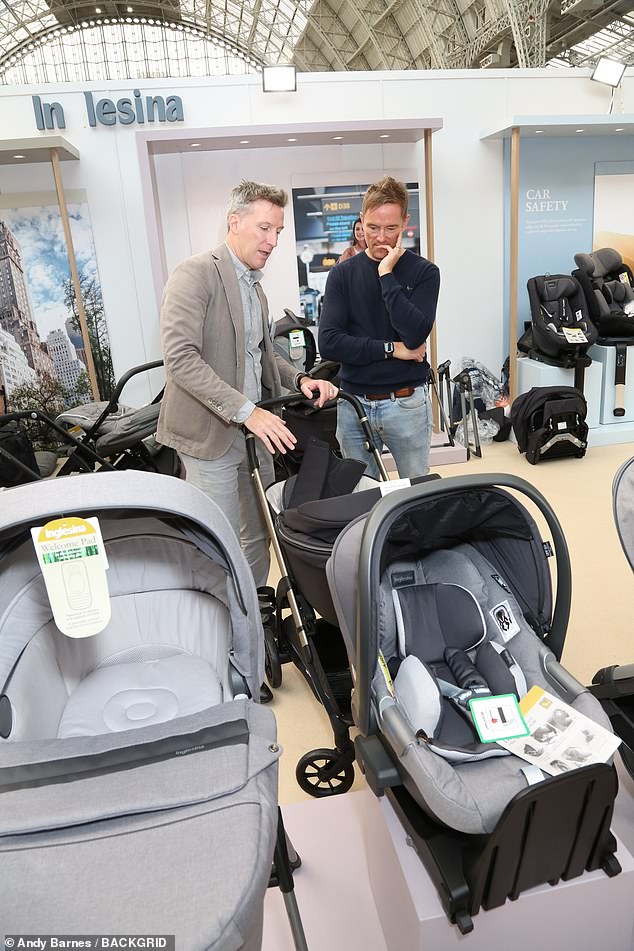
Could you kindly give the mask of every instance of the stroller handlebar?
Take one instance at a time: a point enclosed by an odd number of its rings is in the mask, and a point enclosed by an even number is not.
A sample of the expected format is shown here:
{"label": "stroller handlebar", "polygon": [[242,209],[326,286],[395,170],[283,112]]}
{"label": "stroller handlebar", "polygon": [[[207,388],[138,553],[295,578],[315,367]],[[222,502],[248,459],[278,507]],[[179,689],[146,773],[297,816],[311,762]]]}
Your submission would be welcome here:
{"label": "stroller handlebar", "polygon": [[[370,425],[364,408],[358,398],[352,394],[346,393],[340,389],[335,399],[327,401],[322,407],[317,407],[314,400],[306,397],[302,392],[292,393],[260,401],[255,406],[270,411],[291,405],[304,404],[312,407],[316,412],[336,406],[340,399],[349,403],[355,412],[367,443],[369,452],[373,454],[383,480],[387,482],[389,478],[381,458],[375,446]],[[242,429],[245,434],[248,461],[252,473],[259,468],[255,442],[256,436],[243,425]]]}

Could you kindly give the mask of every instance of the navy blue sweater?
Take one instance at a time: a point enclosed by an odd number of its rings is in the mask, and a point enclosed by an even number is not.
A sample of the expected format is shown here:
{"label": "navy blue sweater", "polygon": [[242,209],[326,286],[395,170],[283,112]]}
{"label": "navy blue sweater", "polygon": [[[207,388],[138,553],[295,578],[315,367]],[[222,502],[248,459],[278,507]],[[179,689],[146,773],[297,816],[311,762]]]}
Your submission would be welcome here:
{"label": "navy blue sweater", "polygon": [[385,358],[384,342],[402,341],[409,350],[418,347],[427,339],[434,323],[440,282],[439,269],[432,263],[407,249],[391,273],[378,277],[378,264],[365,253],[360,253],[334,267],[328,275],[319,324],[319,347],[321,358],[341,362],[341,386],[345,391],[355,394],[381,393],[408,385],[417,386],[428,381],[429,363]]}

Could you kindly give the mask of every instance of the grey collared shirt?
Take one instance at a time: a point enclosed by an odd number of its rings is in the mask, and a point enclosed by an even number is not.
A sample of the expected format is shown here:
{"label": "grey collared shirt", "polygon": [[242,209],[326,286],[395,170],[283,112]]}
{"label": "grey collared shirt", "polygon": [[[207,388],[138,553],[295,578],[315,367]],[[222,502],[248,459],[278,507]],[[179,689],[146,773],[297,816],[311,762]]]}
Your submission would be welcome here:
{"label": "grey collared shirt", "polygon": [[262,277],[261,270],[251,270],[238,258],[227,244],[234,266],[240,291],[244,322],[246,353],[243,391],[245,402],[232,419],[238,423],[243,423],[253,411],[257,402],[261,399],[262,355],[262,311],[256,288]]}

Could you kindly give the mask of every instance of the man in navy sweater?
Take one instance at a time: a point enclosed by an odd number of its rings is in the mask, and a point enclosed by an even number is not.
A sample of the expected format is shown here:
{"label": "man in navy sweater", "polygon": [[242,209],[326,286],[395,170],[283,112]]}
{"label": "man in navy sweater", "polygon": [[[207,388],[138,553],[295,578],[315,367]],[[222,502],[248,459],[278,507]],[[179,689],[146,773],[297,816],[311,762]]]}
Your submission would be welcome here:
{"label": "man in navy sweater", "polygon": [[[432,262],[401,246],[401,238],[408,221],[408,193],[404,184],[388,176],[369,187],[363,199],[361,216],[367,246],[366,251],[335,266],[328,275],[319,326],[319,346],[321,358],[341,362],[341,389],[357,396],[365,408],[379,452],[386,445],[394,458],[400,477],[409,478],[427,474],[432,426],[432,415],[428,389],[429,365],[426,359],[426,342],[434,323],[440,282],[439,270]],[[337,435],[344,456],[357,459],[367,464],[366,474],[379,477],[375,461],[364,447],[364,439],[355,413],[346,402],[338,408]]]}

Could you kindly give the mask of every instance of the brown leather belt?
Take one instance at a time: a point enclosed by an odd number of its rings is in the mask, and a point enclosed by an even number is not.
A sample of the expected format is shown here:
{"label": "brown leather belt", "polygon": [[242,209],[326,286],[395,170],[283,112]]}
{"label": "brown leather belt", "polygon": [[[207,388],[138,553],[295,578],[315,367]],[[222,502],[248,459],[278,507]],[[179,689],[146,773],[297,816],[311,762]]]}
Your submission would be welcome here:
{"label": "brown leather belt", "polygon": [[364,394],[363,398],[370,401],[378,401],[396,398],[406,398],[411,396],[415,392],[415,388],[411,386],[407,386],[390,392],[377,394]]}

